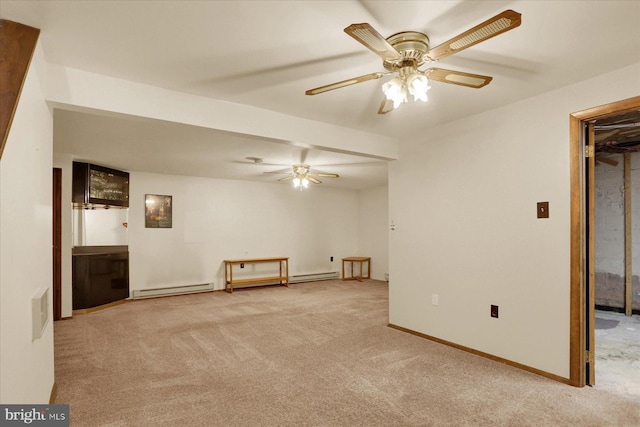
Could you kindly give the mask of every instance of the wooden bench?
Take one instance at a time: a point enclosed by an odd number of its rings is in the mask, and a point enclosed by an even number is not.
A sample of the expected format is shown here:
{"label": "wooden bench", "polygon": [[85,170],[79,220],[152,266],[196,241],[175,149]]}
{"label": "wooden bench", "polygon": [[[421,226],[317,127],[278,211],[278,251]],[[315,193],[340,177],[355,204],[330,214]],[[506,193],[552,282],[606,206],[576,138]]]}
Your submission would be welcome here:
{"label": "wooden bench", "polygon": [[[283,285],[288,287],[289,283],[288,268],[288,257],[274,257],[272,258],[254,258],[227,260],[224,260],[225,266],[225,290],[228,292],[233,293],[233,287],[239,285],[265,284],[270,283]],[[279,273],[277,276],[268,275],[270,276],[244,278],[233,278],[233,265],[254,264],[258,264],[260,263],[278,263]]]}

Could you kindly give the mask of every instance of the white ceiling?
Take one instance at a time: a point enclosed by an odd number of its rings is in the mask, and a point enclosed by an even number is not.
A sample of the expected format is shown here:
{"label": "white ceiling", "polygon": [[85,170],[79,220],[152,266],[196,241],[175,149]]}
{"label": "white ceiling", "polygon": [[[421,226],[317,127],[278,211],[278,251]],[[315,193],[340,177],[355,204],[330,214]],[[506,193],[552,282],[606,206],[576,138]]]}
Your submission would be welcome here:
{"label": "white ceiling", "polygon": [[[399,138],[425,134],[429,128],[608,72],[640,61],[640,1],[230,1],[1,1],[0,17],[40,28],[44,56],[49,62],[152,85],[281,112],[285,114]],[[129,170],[273,181],[275,177],[261,173],[282,167],[240,163],[250,156],[264,158],[266,163],[290,164],[305,156],[308,163],[324,171],[341,173],[341,178],[325,184],[355,189],[386,183],[386,166],[367,158],[315,150],[304,151],[298,147],[274,142],[266,144],[244,136],[160,122],[59,111],[55,115],[55,150]],[[386,115],[375,114],[382,98],[380,79],[313,96],[304,96],[305,90],[333,82],[384,70],[380,59],[342,31],[352,23],[369,22],[385,37],[397,32],[410,30],[426,32],[434,46],[507,9],[522,13],[522,26],[444,59],[438,67],[494,76],[492,83],[480,90],[433,82],[428,103],[408,103]],[[320,165],[350,164],[364,162],[366,166],[325,166]]]}

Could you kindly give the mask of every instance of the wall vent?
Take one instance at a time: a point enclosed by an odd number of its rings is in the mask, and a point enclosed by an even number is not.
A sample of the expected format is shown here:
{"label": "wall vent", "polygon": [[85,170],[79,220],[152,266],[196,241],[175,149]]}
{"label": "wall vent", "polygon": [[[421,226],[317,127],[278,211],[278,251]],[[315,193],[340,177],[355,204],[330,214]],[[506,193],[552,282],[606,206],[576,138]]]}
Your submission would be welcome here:
{"label": "wall vent", "polygon": [[290,276],[289,283],[298,283],[314,281],[328,280],[339,279],[339,274],[335,271],[331,272],[312,273],[304,274],[298,274]]}

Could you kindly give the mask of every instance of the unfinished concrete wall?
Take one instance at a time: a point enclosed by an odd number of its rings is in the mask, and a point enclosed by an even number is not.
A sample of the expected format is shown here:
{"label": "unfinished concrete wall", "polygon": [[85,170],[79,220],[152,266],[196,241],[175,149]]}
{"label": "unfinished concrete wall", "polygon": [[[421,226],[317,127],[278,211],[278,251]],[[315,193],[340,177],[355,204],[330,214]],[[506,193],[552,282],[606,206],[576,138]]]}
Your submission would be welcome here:
{"label": "unfinished concrete wall", "polygon": [[[620,309],[625,309],[625,256],[624,181],[624,160],[623,155],[616,155],[609,158],[619,162],[617,166],[601,163],[596,167],[595,192],[595,213],[596,277],[595,300],[596,305]],[[640,157],[640,153],[632,153],[631,158],[632,220],[632,253],[633,309],[640,309]]]}

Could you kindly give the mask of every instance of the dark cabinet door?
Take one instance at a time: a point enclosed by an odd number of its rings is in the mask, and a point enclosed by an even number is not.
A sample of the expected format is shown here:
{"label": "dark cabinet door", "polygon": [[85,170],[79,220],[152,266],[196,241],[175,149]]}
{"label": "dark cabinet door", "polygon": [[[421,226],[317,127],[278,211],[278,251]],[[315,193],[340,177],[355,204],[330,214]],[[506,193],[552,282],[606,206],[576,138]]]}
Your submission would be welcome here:
{"label": "dark cabinet door", "polygon": [[77,255],[73,257],[73,309],[81,309],[94,307],[125,299],[129,297],[128,253],[114,253],[110,254],[88,255]]}
{"label": "dark cabinet door", "polygon": [[89,274],[89,256],[74,256],[72,258],[72,307],[74,310],[92,307],[89,299],[91,292]]}

